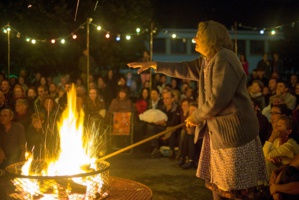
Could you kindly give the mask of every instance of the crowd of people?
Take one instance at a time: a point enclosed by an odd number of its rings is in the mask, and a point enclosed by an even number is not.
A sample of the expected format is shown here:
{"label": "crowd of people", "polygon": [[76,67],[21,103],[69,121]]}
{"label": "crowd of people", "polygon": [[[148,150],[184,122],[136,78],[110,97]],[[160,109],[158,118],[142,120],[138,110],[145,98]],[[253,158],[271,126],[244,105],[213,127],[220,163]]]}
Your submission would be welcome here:
{"label": "crowd of people", "polygon": [[[57,130],[56,123],[67,104],[67,93],[73,84],[76,88],[77,98],[77,107],[84,110],[86,118],[99,122],[99,126],[111,126],[111,118],[115,112],[131,112],[134,125],[132,132],[135,141],[139,141],[187,121],[187,126],[151,140],[148,151],[151,158],[162,157],[161,146],[169,146],[168,158],[177,160],[178,166],[184,169],[196,168],[200,162],[202,171],[198,171],[198,176],[207,178],[208,174],[206,161],[213,162],[225,160],[228,165],[235,163],[240,173],[246,156],[256,155],[256,162],[252,161],[251,166],[262,167],[258,146],[263,145],[262,151],[267,173],[267,180],[270,184],[270,191],[275,200],[281,198],[280,193],[288,193],[279,186],[298,179],[284,179],[277,175],[282,172],[286,178],[285,166],[289,165],[288,170],[293,170],[298,168],[299,141],[297,125],[299,121],[299,82],[296,74],[291,75],[288,81],[281,79],[280,75],[283,71],[283,63],[275,53],[273,62],[268,60],[268,54],[264,54],[256,68],[249,74],[249,65],[245,55],[241,55],[240,60],[245,73],[236,67],[234,73],[227,71],[220,73],[224,69],[217,65],[217,60],[212,60],[222,77],[217,74],[209,75],[210,63],[205,59],[206,64],[203,74],[205,81],[201,84],[191,79],[198,79],[197,63],[183,63],[180,72],[167,69],[178,66],[162,63],[149,63],[148,68],[154,66],[160,69],[149,79],[149,73],[145,71],[138,77],[132,71],[117,77],[113,70],[108,70],[105,76],[90,74],[87,81],[80,76],[76,77],[66,74],[55,77],[47,76],[37,71],[34,76],[27,74],[26,70],[20,70],[18,76],[7,77],[4,72],[0,74],[0,164],[1,174],[6,166],[24,160],[25,151],[32,151],[35,158],[42,158],[45,153],[53,157],[57,149]],[[235,62],[234,68],[240,64],[229,50],[221,50],[217,58],[225,55]],[[232,111],[244,109],[242,113],[235,112],[239,115],[225,119],[221,117]],[[243,134],[241,139],[228,138],[217,136],[218,131],[235,138],[240,137],[236,134]],[[204,135],[204,142],[201,136],[196,134],[196,129],[194,125],[201,126]],[[246,134],[249,130],[253,132],[258,129],[260,139],[254,135]],[[218,189],[212,183],[209,187],[215,192],[215,199],[218,194]],[[164,74],[176,76],[190,76],[189,79],[168,77]],[[227,179],[235,172],[231,171],[226,174],[221,174]],[[207,129],[206,124],[199,124],[205,121],[211,124],[216,124]],[[207,28],[207,22],[200,24],[199,29],[203,27]],[[299,191],[288,194],[298,197]],[[214,181],[223,184],[219,178],[214,177]],[[240,174],[237,181],[243,181],[240,177],[249,176]],[[194,69],[189,68],[188,75],[184,70],[194,65]],[[237,102],[240,107],[235,108],[232,102]],[[247,102],[247,95],[249,95],[252,105]],[[243,85],[247,87],[246,93],[242,90]],[[200,150],[204,152],[199,161]],[[244,120],[249,124],[243,123],[237,120]],[[218,142],[225,139],[227,143]],[[211,98],[203,99],[210,94]],[[209,87],[217,87],[215,91]],[[218,166],[211,162],[210,166]],[[209,22],[213,28],[214,22]],[[214,159],[209,158],[213,153]],[[222,167],[221,171],[228,171]],[[215,94],[220,96],[215,99]],[[255,122],[257,118],[259,126]],[[222,160],[222,156],[228,157]],[[209,85],[212,80],[213,86]],[[214,121],[218,117],[219,121]]]}

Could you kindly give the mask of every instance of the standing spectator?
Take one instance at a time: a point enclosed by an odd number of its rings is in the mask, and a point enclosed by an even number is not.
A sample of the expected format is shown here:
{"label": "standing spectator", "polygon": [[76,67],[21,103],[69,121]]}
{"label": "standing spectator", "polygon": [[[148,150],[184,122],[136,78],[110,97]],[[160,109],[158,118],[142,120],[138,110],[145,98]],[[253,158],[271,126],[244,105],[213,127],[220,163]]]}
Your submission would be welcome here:
{"label": "standing spectator", "polygon": [[97,84],[99,92],[99,93],[104,99],[105,104],[106,108],[106,110],[108,109],[111,102],[114,97],[113,94],[114,94],[113,91],[108,88],[103,77],[98,77]]}
{"label": "standing spectator", "polygon": [[271,76],[272,69],[271,68],[271,63],[268,57],[268,53],[265,52],[262,57],[262,58],[258,63],[256,68],[257,70],[261,70],[265,71],[265,77],[269,79]]}
{"label": "standing spectator", "polygon": [[[144,84],[145,81],[149,81],[150,79],[150,72],[146,71],[140,74],[142,84]],[[143,52],[143,56],[141,60],[141,62],[146,62],[150,61],[150,55],[149,51],[145,50]]]}
{"label": "standing spectator", "polygon": [[290,82],[288,88],[289,88],[289,92],[293,95],[295,95],[295,89],[298,82],[298,78],[296,74],[292,74],[290,77]]}
{"label": "standing spectator", "polygon": [[129,95],[131,99],[136,99],[138,91],[137,84],[133,77],[133,74],[130,72],[128,72],[126,76],[126,84],[129,89],[130,93],[130,95]]}
{"label": "standing spectator", "polygon": [[[1,110],[0,115],[0,121],[2,126],[0,129],[0,154],[4,155],[5,159],[0,163],[0,169],[4,169],[9,165],[25,160],[25,144],[26,140],[25,135],[25,131],[23,125],[17,122],[13,122],[14,115],[13,111],[9,108],[5,108]],[[0,161],[1,162],[1,158]]]}
{"label": "standing spectator", "polygon": [[278,52],[274,52],[273,56],[272,65],[272,72],[276,72],[282,76],[286,73],[284,67],[284,65],[283,61],[280,57],[280,56]]}
{"label": "standing spectator", "polygon": [[34,86],[36,88],[40,85],[40,81],[41,77],[42,76],[40,72],[36,72],[34,76],[34,80],[33,78],[31,86]]}
{"label": "standing spectator", "polygon": [[95,61],[94,57],[89,54],[89,56],[88,53],[89,53],[87,49],[84,49],[82,52],[82,54],[79,59],[78,66],[82,80],[83,80],[86,86],[87,82],[87,57],[88,55],[89,57],[89,73],[92,74],[93,74],[97,67],[96,61]]}
{"label": "standing spectator", "polygon": [[249,74],[249,64],[247,60],[246,55],[242,53],[240,56],[240,60],[245,73],[248,77]]}

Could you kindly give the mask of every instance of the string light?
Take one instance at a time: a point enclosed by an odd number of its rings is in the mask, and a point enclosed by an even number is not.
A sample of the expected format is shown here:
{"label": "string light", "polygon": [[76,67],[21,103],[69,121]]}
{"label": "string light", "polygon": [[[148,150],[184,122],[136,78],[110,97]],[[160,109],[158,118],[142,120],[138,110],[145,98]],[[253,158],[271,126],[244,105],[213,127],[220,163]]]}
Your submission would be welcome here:
{"label": "string light", "polygon": [[140,28],[136,28],[137,35],[141,34],[140,33]]}
{"label": "string light", "polygon": [[32,44],[36,44],[36,40],[34,39],[32,39],[31,42]]}
{"label": "string light", "polygon": [[108,31],[105,36],[107,39],[110,38],[110,33]]}
{"label": "string light", "polygon": [[120,41],[120,35],[119,33],[116,37],[116,41]]}
{"label": "string light", "polygon": [[64,44],[65,43],[65,39],[61,39],[61,43]]}
{"label": "string light", "polygon": [[276,33],[275,29],[274,31],[273,29],[271,32],[271,35],[275,35]]}
{"label": "string light", "polygon": [[97,29],[98,31],[101,30],[101,26],[97,26]]}
{"label": "string light", "polygon": [[128,34],[126,37],[127,40],[130,40],[131,38],[130,34],[129,36]]}
{"label": "string light", "polygon": [[54,39],[52,39],[51,42],[53,44],[55,44],[56,40]]}
{"label": "string light", "polygon": [[72,38],[75,39],[77,39],[77,35],[76,34],[72,34]]}
{"label": "string light", "polygon": [[172,38],[176,38],[178,36],[176,34],[172,34]]}
{"label": "string light", "polygon": [[264,34],[264,30],[260,30],[260,34]]}

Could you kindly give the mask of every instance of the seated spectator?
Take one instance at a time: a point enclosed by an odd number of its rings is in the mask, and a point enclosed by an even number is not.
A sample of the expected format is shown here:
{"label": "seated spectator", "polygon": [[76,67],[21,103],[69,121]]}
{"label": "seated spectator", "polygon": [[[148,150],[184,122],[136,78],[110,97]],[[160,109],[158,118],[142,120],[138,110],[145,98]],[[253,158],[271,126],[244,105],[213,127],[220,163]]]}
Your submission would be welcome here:
{"label": "seated spectator", "polygon": [[35,112],[39,112],[43,107],[43,102],[45,98],[48,94],[48,90],[47,87],[40,85],[37,90],[38,91],[38,95],[34,103],[34,110]]}
{"label": "seated spectator", "polygon": [[[189,108],[190,100],[188,99],[182,99],[180,103],[180,123],[184,123],[185,121],[189,116]],[[180,128],[179,143],[179,155],[178,155],[180,162],[179,160],[178,166],[182,166],[185,162],[185,157],[182,156],[183,144],[185,136],[187,133],[187,129],[185,125],[181,130]]]}
{"label": "seated spectator", "polygon": [[298,191],[299,185],[299,153],[294,159],[293,158],[289,164],[290,165],[285,165],[282,167],[272,172],[270,180],[270,192],[274,200],[295,200],[299,199],[299,189]]}
{"label": "seated spectator", "polygon": [[278,81],[277,86],[276,94],[279,95],[281,95],[283,98],[285,103],[288,107],[288,108],[292,110],[295,109],[296,105],[296,97],[289,93],[289,90],[287,86],[286,82],[282,81]]}
{"label": "seated spectator", "polygon": [[264,145],[265,141],[268,139],[269,135],[270,124],[267,118],[267,117],[262,114],[258,104],[257,102],[253,101],[254,109],[259,122],[259,134],[262,145]]}
{"label": "seated spectator", "polygon": [[259,80],[254,80],[251,85],[249,93],[252,100],[257,103],[260,109],[260,110],[264,109],[265,105],[265,100],[262,92],[264,84]]}
{"label": "seated spectator", "polygon": [[105,103],[103,97],[99,95],[97,89],[89,89],[89,94],[86,100],[86,106],[85,108],[86,114],[89,118],[90,117],[95,120],[101,120],[105,119],[106,111]]}
{"label": "seated spectator", "polygon": [[52,97],[48,95],[43,99],[42,108],[40,111],[41,112],[44,114],[45,118],[45,123],[46,131],[48,131],[55,132],[57,129],[57,124],[56,122],[60,119],[60,115],[61,113],[58,106],[55,101]]}
{"label": "seated spectator", "polygon": [[55,83],[51,83],[50,85],[49,83],[49,94],[52,98],[56,99],[58,96],[58,92],[57,85]]}
{"label": "seated spectator", "polygon": [[140,116],[138,115],[144,112],[148,107],[149,99],[149,89],[145,88],[144,87],[141,91],[141,92],[138,99],[137,100],[135,104],[136,110],[136,117]]}
{"label": "seated spectator", "polygon": [[[200,149],[196,151],[196,147],[197,148],[201,147],[194,143],[194,139],[195,127],[190,127],[192,128],[186,128],[186,134],[183,140],[182,150],[181,153],[182,153],[181,156],[183,159],[183,164],[181,165],[182,169],[186,169],[195,168],[197,165],[197,157],[200,153]],[[198,109],[198,107],[197,103],[193,102],[191,102],[189,108],[189,115],[191,115],[194,111]],[[201,138],[198,142],[202,142]]]}
{"label": "seated spectator", "polygon": [[181,94],[181,99],[189,99],[191,101],[195,101],[194,95],[194,91],[193,88],[192,88],[188,86],[189,87],[185,88],[184,93]]}
{"label": "seated spectator", "polygon": [[[281,115],[275,124],[273,130],[269,139],[265,143],[263,148],[264,155],[266,159],[267,173],[269,179],[272,171],[284,165],[289,163],[299,152],[299,146],[293,138],[297,133],[293,131],[293,122],[291,117]],[[279,113],[276,114],[279,115]]]}
{"label": "seated spectator", "polygon": [[[45,131],[44,123],[45,121],[45,117],[43,113],[33,113],[31,116],[31,123],[26,132],[27,146],[27,150],[31,152],[33,154],[33,158],[36,159],[43,159],[46,157],[45,152],[46,154],[45,148],[48,146],[47,143],[46,137],[47,135]],[[50,133],[48,136],[49,142],[50,140]]]}
{"label": "seated spectator", "polygon": [[276,95],[272,96],[269,100],[270,101],[269,105],[262,110],[262,114],[267,117],[268,121],[270,122],[271,115],[270,114],[272,106],[274,106],[284,104],[284,100],[281,95]]}
{"label": "seated spectator", "polygon": [[0,113],[0,121],[2,126],[0,129],[0,169],[4,169],[9,165],[25,160],[25,144],[26,140],[25,136],[25,132],[24,128],[22,124],[17,122],[13,122],[14,114],[12,109],[8,107],[3,109],[2,109]]}
{"label": "seated spectator", "polygon": [[29,87],[27,91],[26,99],[27,99],[29,106],[30,109],[33,110],[34,110],[34,103],[37,97],[37,93],[35,88],[33,87]]}
{"label": "seated spectator", "polygon": [[[157,121],[148,125],[146,131],[147,136],[152,136],[171,127],[172,126],[178,125],[180,122],[180,113],[179,106],[173,103],[174,101],[174,97],[171,92],[167,92],[163,94],[163,101],[164,105],[161,109],[167,116],[167,121],[163,120],[161,121]],[[168,144],[170,148],[170,151],[169,158],[173,159],[175,158],[174,149],[177,144],[177,131],[175,131],[170,134],[169,138],[167,138],[163,137],[163,138],[168,140]],[[159,149],[160,147],[159,140],[160,139],[156,138],[152,140],[151,141],[151,145],[153,149],[151,156],[152,158],[159,157],[160,153]]]}
{"label": "seated spectator", "polygon": [[0,112],[3,108],[7,107],[7,106],[5,102],[5,97],[4,93],[0,90]]}
{"label": "seated spectator", "polygon": [[120,88],[117,95],[117,98],[113,99],[110,105],[107,113],[107,117],[109,118],[112,116],[113,112],[130,112],[134,113],[135,109],[133,104],[131,100],[128,97],[128,92],[127,88]]}
{"label": "seated spectator", "polygon": [[17,122],[21,123],[24,127],[25,131],[27,129],[31,122],[30,115],[31,117],[32,110],[30,110],[28,102],[26,99],[19,99],[16,101],[15,108],[14,121]]}
{"label": "seated spectator", "polygon": [[160,98],[160,93],[158,89],[157,88],[153,88],[150,93],[150,101],[149,99],[148,109],[158,109],[162,107],[163,106],[163,102]]}
{"label": "seated spectator", "polygon": [[25,78],[23,76],[19,76],[18,79],[18,84],[22,87],[24,92],[26,93],[29,87],[28,86],[25,81]]}

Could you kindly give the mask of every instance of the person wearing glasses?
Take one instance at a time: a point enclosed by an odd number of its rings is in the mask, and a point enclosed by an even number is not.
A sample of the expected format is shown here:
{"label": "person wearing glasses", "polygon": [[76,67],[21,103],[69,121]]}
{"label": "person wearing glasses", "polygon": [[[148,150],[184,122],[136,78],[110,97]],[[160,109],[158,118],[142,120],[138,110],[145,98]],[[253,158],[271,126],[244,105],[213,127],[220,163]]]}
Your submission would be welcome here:
{"label": "person wearing glasses", "polygon": [[258,120],[256,116],[246,87],[247,77],[239,59],[233,51],[233,46],[226,27],[218,22],[213,21],[199,22],[197,34],[193,39],[196,44],[195,50],[202,55],[199,58],[191,61],[173,62],[150,62],[128,63],[128,67],[139,68],[138,73],[139,73],[152,67],[157,73],[162,73],[167,75],[173,77],[198,81],[198,108],[186,120],[186,127],[196,127],[194,138],[195,144],[201,136],[203,140],[202,148],[196,175],[200,178],[204,179],[206,187],[212,190],[213,200],[228,199],[255,199],[254,192],[258,185],[258,181],[266,181],[266,173],[265,162],[263,154],[261,142],[259,136],[259,129]]}

